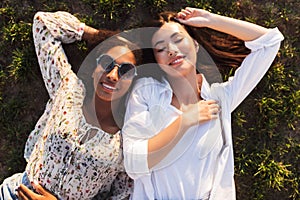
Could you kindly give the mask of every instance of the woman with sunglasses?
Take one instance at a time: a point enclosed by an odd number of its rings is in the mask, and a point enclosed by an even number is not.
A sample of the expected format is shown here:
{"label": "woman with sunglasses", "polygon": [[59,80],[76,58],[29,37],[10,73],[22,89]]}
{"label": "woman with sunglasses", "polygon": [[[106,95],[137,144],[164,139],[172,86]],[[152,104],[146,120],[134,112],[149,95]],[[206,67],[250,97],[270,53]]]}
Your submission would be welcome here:
{"label": "woman with sunglasses", "polygon": [[[123,102],[127,92],[136,73],[136,65],[141,61],[141,52],[138,46],[130,42],[120,35],[112,37],[94,49],[84,61],[77,75],[73,72],[63,49],[63,43],[71,43],[82,39],[94,43],[107,37],[115,32],[99,31],[82,23],[71,14],[64,12],[39,12],[34,16],[33,29],[33,35],[35,47],[42,75],[50,98],[46,106],[45,111],[30,134],[26,144],[24,156],[27,162],[25,172],[16,174],[4,180],[1,186],[0,195],[0,200],[17,199],[17,190],[19,190],[19,197],[25,199],[76,199],[92,199],[96,194],[98,199],[127,199],[132,190],[132,182],[125,172],[123,165],[123,158],[121,144],[122,113],[124,106]],[[119,121],[116,115],[121,115]]]}
{"label": "woman with sunglasses", "polygon": [[[150,33],[147,39],[153,49],[154,57],[164,75],[161,82],[151,78],[142,78],[137,81],[133,89],[128,102],[123,130],[124,164],[127,172],[134,180],[134,192],[131,199],[200,199],[235,200],[233,148],[231,130],[231,114],[260,81],[272,63],[279,49],[283,37],[277,28],[270,29],[251,23],[211,13],[201,9],[187,8],[178,13],[163,13],[152,23],[153,30],[149,29],[146,33]],[[235,37],[241,40],[251,51],[242,62],[240,67],[236,71],[234,77],[223,83],[215,83],[210,86],[203,75],[198,75],[196,71],[197,52],[201,50],[198,42],[205,43],[196,40],[196,31],[203,31],[190,27],[199,28],[206,27]],[[204,123],[199,121],[203,116],[199,115],[198,108],[204,101],[203,100],[213,99],[219,102],[221,109],[219,113],[218,106],[214,108],[215,118]],[[222,51],[228,42],[224,40],[219,43]],[[219,55],[211,55],[215,58]]]}

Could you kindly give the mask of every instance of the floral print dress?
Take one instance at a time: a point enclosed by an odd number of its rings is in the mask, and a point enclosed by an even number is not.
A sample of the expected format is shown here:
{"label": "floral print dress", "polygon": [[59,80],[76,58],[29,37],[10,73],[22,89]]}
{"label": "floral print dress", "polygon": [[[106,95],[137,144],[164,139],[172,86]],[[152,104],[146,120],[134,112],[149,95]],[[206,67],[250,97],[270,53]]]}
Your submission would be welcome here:
{"label": "floral print dress", "polygon": [[[26,143],[25,152],[24,156],[28,163],[26,167],[26,172],[30,181],[37,180],[45,187],[61,199],[91,199],[97,194],[97,198],[104,199],[108,196],[112,199],[120,199],[127,198],[131,192],[131,188],[132,182],[124,171],[120,132],[113,135],[105,132],[102,130],[87,123],[83,114],[82,108],[85,95],[85,88],[82,82],[71,69],[71,66],[62,47],[62,43],[71,43],[81,39],[83,32],[84,24],[71,14],[59,11],[54,13],[39,12],[34,16],[33,31],[34,43],[40,67],[44,82],[50,97],[45,110],[28,139]],[[92,131],[96,131],[97,135],[86,141],[81,140]]]}

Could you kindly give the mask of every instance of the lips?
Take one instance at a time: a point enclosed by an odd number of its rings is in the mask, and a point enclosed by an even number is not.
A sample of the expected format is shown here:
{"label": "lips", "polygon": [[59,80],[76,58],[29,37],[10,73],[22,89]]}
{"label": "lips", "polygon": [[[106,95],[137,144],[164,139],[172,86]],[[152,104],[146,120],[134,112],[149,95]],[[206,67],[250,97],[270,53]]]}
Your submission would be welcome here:
{"label": "lips", "polygon": [[181,64],[184,60],[184,56],[176,56],[170,60],[169,65],[176,65]]}
{"label": "lips", "polygon": [[101,84],[104,89],[110,92],[114,92],[113,91],[118,89],[114,86],[116,85],[112,85],[107,83],[102,82]]}

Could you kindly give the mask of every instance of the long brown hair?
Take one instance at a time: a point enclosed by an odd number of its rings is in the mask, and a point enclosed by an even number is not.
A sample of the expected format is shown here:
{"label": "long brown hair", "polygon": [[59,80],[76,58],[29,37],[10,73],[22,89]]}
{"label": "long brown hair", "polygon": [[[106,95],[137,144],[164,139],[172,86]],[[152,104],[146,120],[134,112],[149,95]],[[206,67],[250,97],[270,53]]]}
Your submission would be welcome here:
{"label": "long brown hair", "polygon": [[[234,69],[240,66],[245,57],[250,53],[250,49],[246,48],[243,41],[231,35],[220,32],[206,27],[200,28],[193,27],[180,23],[176,18],[177,12],[163,12],[157,15],[157,17],[151,20],[147,19],[144,25],[147,27],[154,27],[159,28],[166,23],[171,22],[176,22],[182,25],[193,39],[194,39],[201,45],[202,45],[212,58],[221,73],[222,74],[226,74],[229,70]],[[147,45],[151,46],[151,39],[153,35],[158,29],[150,29],[147,34],[144,34],[142,40],[147,43]],[[148,48],[147,51],[144,55],[147,56],[147,62],[155,62],[153,51],[151,53]]]}

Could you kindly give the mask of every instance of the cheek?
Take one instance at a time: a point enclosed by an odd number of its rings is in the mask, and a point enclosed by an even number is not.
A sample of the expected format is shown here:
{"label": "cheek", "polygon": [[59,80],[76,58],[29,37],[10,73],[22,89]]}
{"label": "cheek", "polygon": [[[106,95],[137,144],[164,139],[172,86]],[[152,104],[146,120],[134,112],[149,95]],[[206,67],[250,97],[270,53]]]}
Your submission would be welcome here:
{"label": "cheek", "polygon": [[131,80],[122,80],[122,79],[117,83],[120,84],[121,88],[120,86],[122,93],[126,93],[128,90],[132,82]]}
{"label": "cheek", "polygon": [[196,63],[197,55],[196,47],[195,47],[194,43],[189,42],[191,41],[187,41],[183,43],[179,46],[179,48],[183,54],[184,54],[188,57],[187,58],[191,64],[195,64]]}
{"label": "cheek", "polygon": [[118,91],[113,93],[113,97],[115,98],[119,98],[121,97],[128,92],[128,90],[131,85],[132,81],[130,80],[119,80],[117,84],[116,85],[117,89],[118,87],[119,89]]}
{"label": "cheek", "polygon": [[92,76],[94,84],[95,89],[96,88],[102,76],[103,74],[104,76],[104,71],[99,69],[98,67],[94,72]]}
{"label": "cheek", "polygon": [[167,57],[165,52],[161,52],[159,53],[154,53],[156,62],[159,64],[165,64],[166,60],[167,62]]}
{"label": "cheek", "polygon": [[183,40],[178,46],[178,48],[181,52],[191,54],[195,53],[195,46],[193,42],[194,41],[190,41],[192,40],[186,38],[186,39]]}

